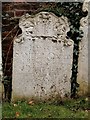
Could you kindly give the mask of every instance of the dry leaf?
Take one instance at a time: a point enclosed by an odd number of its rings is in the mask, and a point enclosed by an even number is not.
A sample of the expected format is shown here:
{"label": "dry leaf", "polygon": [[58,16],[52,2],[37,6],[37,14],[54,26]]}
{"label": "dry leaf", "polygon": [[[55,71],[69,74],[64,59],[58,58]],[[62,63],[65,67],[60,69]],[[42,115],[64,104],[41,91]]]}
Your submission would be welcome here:
{"label": "dry leaf", "polygon": [[88,110],[85,110],[86,113],[88,113]]}
{"label": "dry leaf", "polygon": [[87,101],[88,101],[88,98],[84,99]]}
{"label": "dry leaf", "polygon": [[28,103],[29,105],[33,105],[34,103],[34,101],[29,101]]}
{"label": "dry leaf", "polygon": [[16,112],[16,117],[19,117],[20,115],[20,113],[18,112]]}
{"label": "dry leaf", "polygon": [[12,105],[15,107],[18,105],[16,104]]}

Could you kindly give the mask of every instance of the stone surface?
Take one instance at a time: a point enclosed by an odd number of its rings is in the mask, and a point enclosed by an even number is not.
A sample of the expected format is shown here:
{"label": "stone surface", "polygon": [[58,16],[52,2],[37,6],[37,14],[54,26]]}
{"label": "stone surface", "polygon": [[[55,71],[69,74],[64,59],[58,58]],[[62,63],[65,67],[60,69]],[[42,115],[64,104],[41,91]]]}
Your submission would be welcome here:
{"label": "stone surface", "polygon": [[72,73],[71,68],[72,70],[73,50],[73,42],[71,39],[67,39],[66,34],[67,36],[67,31],[69,31],[69,25],[68,20],[65,16],[59,17],[55,16],[53,13],[45,12],[40,12],[34,16],[30,16],[29,14],[22,16],[19,22],[19,25],[22,31],[22,34],[17,37],[14,41],[13,54],[13,69],[12,90],[12,100],[21,99],[25,98],[28,99],[34,98],[44,100],[46,100],[58,97],[63,97],[66,95],[70,95],[71,89],[71,82],[70,78]]}
{"label": "stone surface", "polygon": [[[80,85],[79,90],[79,94],[82,95],[89,93],[88,92],[88,74],[89,76],[88,69],[88,26],[89,28],[88,24],[89,26],[88,22],[89,18],[88,20],[88,15],[87,17],[83,17],[80,22],[81,25],[80,28],[83,32],[83,34],[84,32],[83,37],[80,43],[79,48],[80,52],[79,50],[79,54],[78,69],[78,74],[77,81],[79,84]],[[88,1],[86,0],[83,5],[83,11],[87,11],[86,10],[88,11]]]}
{"label": "stone surface", "polygon": [[1,38],[1,30],[0,32],[0,103],[2,100],[2,51]]}

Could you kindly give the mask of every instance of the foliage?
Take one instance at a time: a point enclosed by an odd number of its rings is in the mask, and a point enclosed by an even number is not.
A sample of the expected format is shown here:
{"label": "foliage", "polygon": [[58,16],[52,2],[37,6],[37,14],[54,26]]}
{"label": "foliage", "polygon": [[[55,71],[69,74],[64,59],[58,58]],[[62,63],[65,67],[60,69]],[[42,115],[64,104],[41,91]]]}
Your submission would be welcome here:
{"label": "foliage", "polygon": [[39,103],[32,102],[30,101],[31,102],[25,101],[18,101],[14,103],[8,104],[10,103],[3,103],[3,108],[2,110],[3,114],[3,118],[87,118],[88,116],[88,112],[90,104],[88,107],[88,102],[86,98],[85,99],[83,98],[84,99],[71,100],[67,100],[63,101],[63,104],[56,104],[58,105],[51,103],[43,103],[45,102]]}

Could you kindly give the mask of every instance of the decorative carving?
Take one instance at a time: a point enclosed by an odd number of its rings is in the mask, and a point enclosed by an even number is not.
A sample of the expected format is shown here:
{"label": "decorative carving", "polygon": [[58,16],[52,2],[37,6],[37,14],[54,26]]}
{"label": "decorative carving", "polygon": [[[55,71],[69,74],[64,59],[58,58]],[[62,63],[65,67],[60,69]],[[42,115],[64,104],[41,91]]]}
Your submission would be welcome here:
{"label": "decorative carving", "polygon": [[[89,19],[88,14],[87,16],[82,18],[80,21],[80,23],[82,27],[87,26],[88,26],[88,17]],[[86,11],[88,11],[88,3],[90,0],[85,0],[83,4],[82,10],[85,12]]]}
{"label": "decorative carving", "polygon": [[87,26],[88,26],[88,15],[87,17],[83,17],[80,21],[80,23],[82,27]]}
{"label": "decorative carving", "polygon": [[[65,41],[66,37],[68,30],[69,32],[70,27],[69,29],[68,19],[66,17],[62,16],[63,17],[58,17],[52,13],[48,12],[41,12],[39,13],[34,16],[33,17],[28,14],[22,16],[22,18],[20,20],[19,25],[22,30],[22,36],[24,39],[29,38],[29,39],[33,37],[41,37],[45,38],[49,37],[49,38],[51,37],[52,39],[56,39],[56,41],[64,41],[65,44]],[[68,38],[67,43],[70,41]]]}
{"label": "decorative carving", "polygon": [[49,14],[50,13],[44,12],[42,13],[40,13],[39,18],[43,19],[44,20],[49,20],[51,18]]}
{"label": "decorative carving", "polygon": [[90,0],[85,0],[83,4],[83,8],[81,9],[85,12],[86,11],[88,11],[88,2],[90,2]]}

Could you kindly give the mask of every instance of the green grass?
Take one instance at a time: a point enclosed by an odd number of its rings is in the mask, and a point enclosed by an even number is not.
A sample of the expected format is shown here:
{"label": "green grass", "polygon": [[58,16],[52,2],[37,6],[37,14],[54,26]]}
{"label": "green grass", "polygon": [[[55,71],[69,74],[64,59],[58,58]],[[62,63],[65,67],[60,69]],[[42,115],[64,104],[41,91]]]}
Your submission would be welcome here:
{"label": "green grass", "polygon": [[2,104],[0,102],[0,120],[2,117]]}
{"label": "green grass", "polygon": [[18,101],[15,103],[3,103],[3,108],[2,110],[3,118],[86,118],[88,117],[88,113],[89,105],[87,99],[78,99],[76,100],[66,100],[63,102],[55,101],[57,102],[49,103],[40,103],[28,104],[28,102],[26,101]]}

